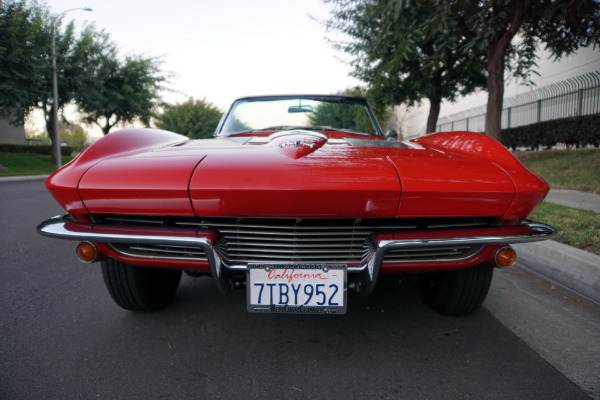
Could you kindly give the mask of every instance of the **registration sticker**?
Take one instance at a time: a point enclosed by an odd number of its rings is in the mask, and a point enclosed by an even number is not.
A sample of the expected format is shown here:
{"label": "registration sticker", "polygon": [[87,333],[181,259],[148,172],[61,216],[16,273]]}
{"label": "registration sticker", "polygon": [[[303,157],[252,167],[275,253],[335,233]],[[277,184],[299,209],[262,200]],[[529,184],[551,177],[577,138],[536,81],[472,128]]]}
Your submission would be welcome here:
{"label": "registration sticker", "polygon": [[247,307],[249,312],[278,313],[318,314],[346,314],[346,294],[347,270],[345,265],[320,263],[308,264],[249,264],[247,280]]}

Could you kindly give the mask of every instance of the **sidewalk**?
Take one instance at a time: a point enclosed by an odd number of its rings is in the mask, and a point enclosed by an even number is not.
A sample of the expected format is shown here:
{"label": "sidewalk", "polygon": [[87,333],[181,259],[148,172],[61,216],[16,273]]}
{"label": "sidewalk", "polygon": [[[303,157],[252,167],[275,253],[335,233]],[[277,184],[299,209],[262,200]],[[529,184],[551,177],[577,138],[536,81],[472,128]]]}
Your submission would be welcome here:
{"label": "sidewalk", "polygon": [[[517,252],[519,263],[540,274],[574,291],[600,303],[600,256],[550,240],[546,241],[527,244],[521,244],[513,246]],[[592,210],[600,213],[600,195],[567,190],[552,189],[544,201],[576,208]]]}
{"label": "sidewalk", "polygon": [[545,201],[552,203],[571,207],[581,209],[591,210],[600,213],[600,195],[570,190],[555,189],[551,189]]}

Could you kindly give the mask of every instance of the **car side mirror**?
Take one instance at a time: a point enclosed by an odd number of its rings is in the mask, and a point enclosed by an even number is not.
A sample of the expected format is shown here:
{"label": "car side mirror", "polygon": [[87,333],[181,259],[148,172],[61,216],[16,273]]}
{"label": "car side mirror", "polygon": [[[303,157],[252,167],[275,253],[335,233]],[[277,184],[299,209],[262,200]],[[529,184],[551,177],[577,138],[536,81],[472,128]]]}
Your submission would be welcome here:
{"label": "car side mirror", "polygon": [[386,139],[392,141],[392,140],[396,140],[398,139],[398,135],[396,131],[392,129],[386,131],[385,136]]}

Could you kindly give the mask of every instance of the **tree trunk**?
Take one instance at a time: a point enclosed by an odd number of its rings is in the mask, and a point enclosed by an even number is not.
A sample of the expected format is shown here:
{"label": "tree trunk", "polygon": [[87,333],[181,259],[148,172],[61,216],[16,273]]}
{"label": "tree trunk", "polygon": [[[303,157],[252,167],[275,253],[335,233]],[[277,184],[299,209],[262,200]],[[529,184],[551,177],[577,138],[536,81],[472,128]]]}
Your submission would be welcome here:
{"label": "tree trunk", "polygon": [[54,120],[52,112],[48,113],[44,110],[44,117],[46,126],[46,130],[49,137],[51,144],[51,148],[52,160],[55,166],[58,158],[62,155],[56,153],[56,146],[54,145],[55,141],[54,128]]}
{"label": "tree trunk", "polygon": [[103,134],[103,135],[107,135],[110,131],[114,125],[110,124],[110,123],[107,117],[105,125],[101,127]]}
{"label": "tree trunk", "polygon": [[429,97],[430,104],[430,108],[428,117],[427,121],[426,134],[432,133],[436,131],[437,120],[439,116],[442,98],[440,93],[435,93]]}
{"label": "tree trunk", "polygon": [[104,125],[100,125],[98,122],[98,124],[101,128],[103,132],[103,135],[105,135],[109,134],[110,130],[119,123],[119,118],[117,118],[112,124],[110,121],[110,115],[105,117],[104,116],[105,122],[106,121]]}
{"label": "tree trunk", "polygon": [[485,130],[485,134],[499,141],[501,138],[501,123],[504,88],[504,69],[505,65],[504,58],[504,52],[499,52],[497,48],[488,52],[488,74],[487,83],[488,97]]}
{"label": "tree trunk", "polygon": [[507,51],[513,38],[521,27],[525,4],[522,0],[509,3],[505,3],[506,11],[501,8],[495,8],[494,11],[498,16],[512,8],[514,13],[511,19],[506,26],[506,30],[498,32],[496,39],[491,41],[486,49],[488,64],[488,77],[487,81],[488,97],[485,134],[499,141],[501,140],[501,122],[504,88],[504,76],[505,60]]}

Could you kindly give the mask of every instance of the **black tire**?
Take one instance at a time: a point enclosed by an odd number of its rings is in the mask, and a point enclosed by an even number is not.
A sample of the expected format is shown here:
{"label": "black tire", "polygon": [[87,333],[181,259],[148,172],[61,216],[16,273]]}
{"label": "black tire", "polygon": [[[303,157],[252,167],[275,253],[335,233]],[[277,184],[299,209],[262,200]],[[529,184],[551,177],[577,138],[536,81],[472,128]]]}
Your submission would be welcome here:
{"label": "black tire", "polygon": [[106,287],[116,304],[125,309],[133,311],[143,312],[157,310],[169,304],[173,298],[180,282],[182,271],[175,270],[135,267],[113,259],[106,259],[101,262],[102,273]]}
{"label": "black tire", "polygon": [[490,286],[493,274],[493,267],[487,264],[483,263],[470,268],[455,271],[424,273],[419,275],[420,286],[423,299],[433,310],[440,314],[448,316],[466,316],[471,314],[478,310],[486,297]]}

